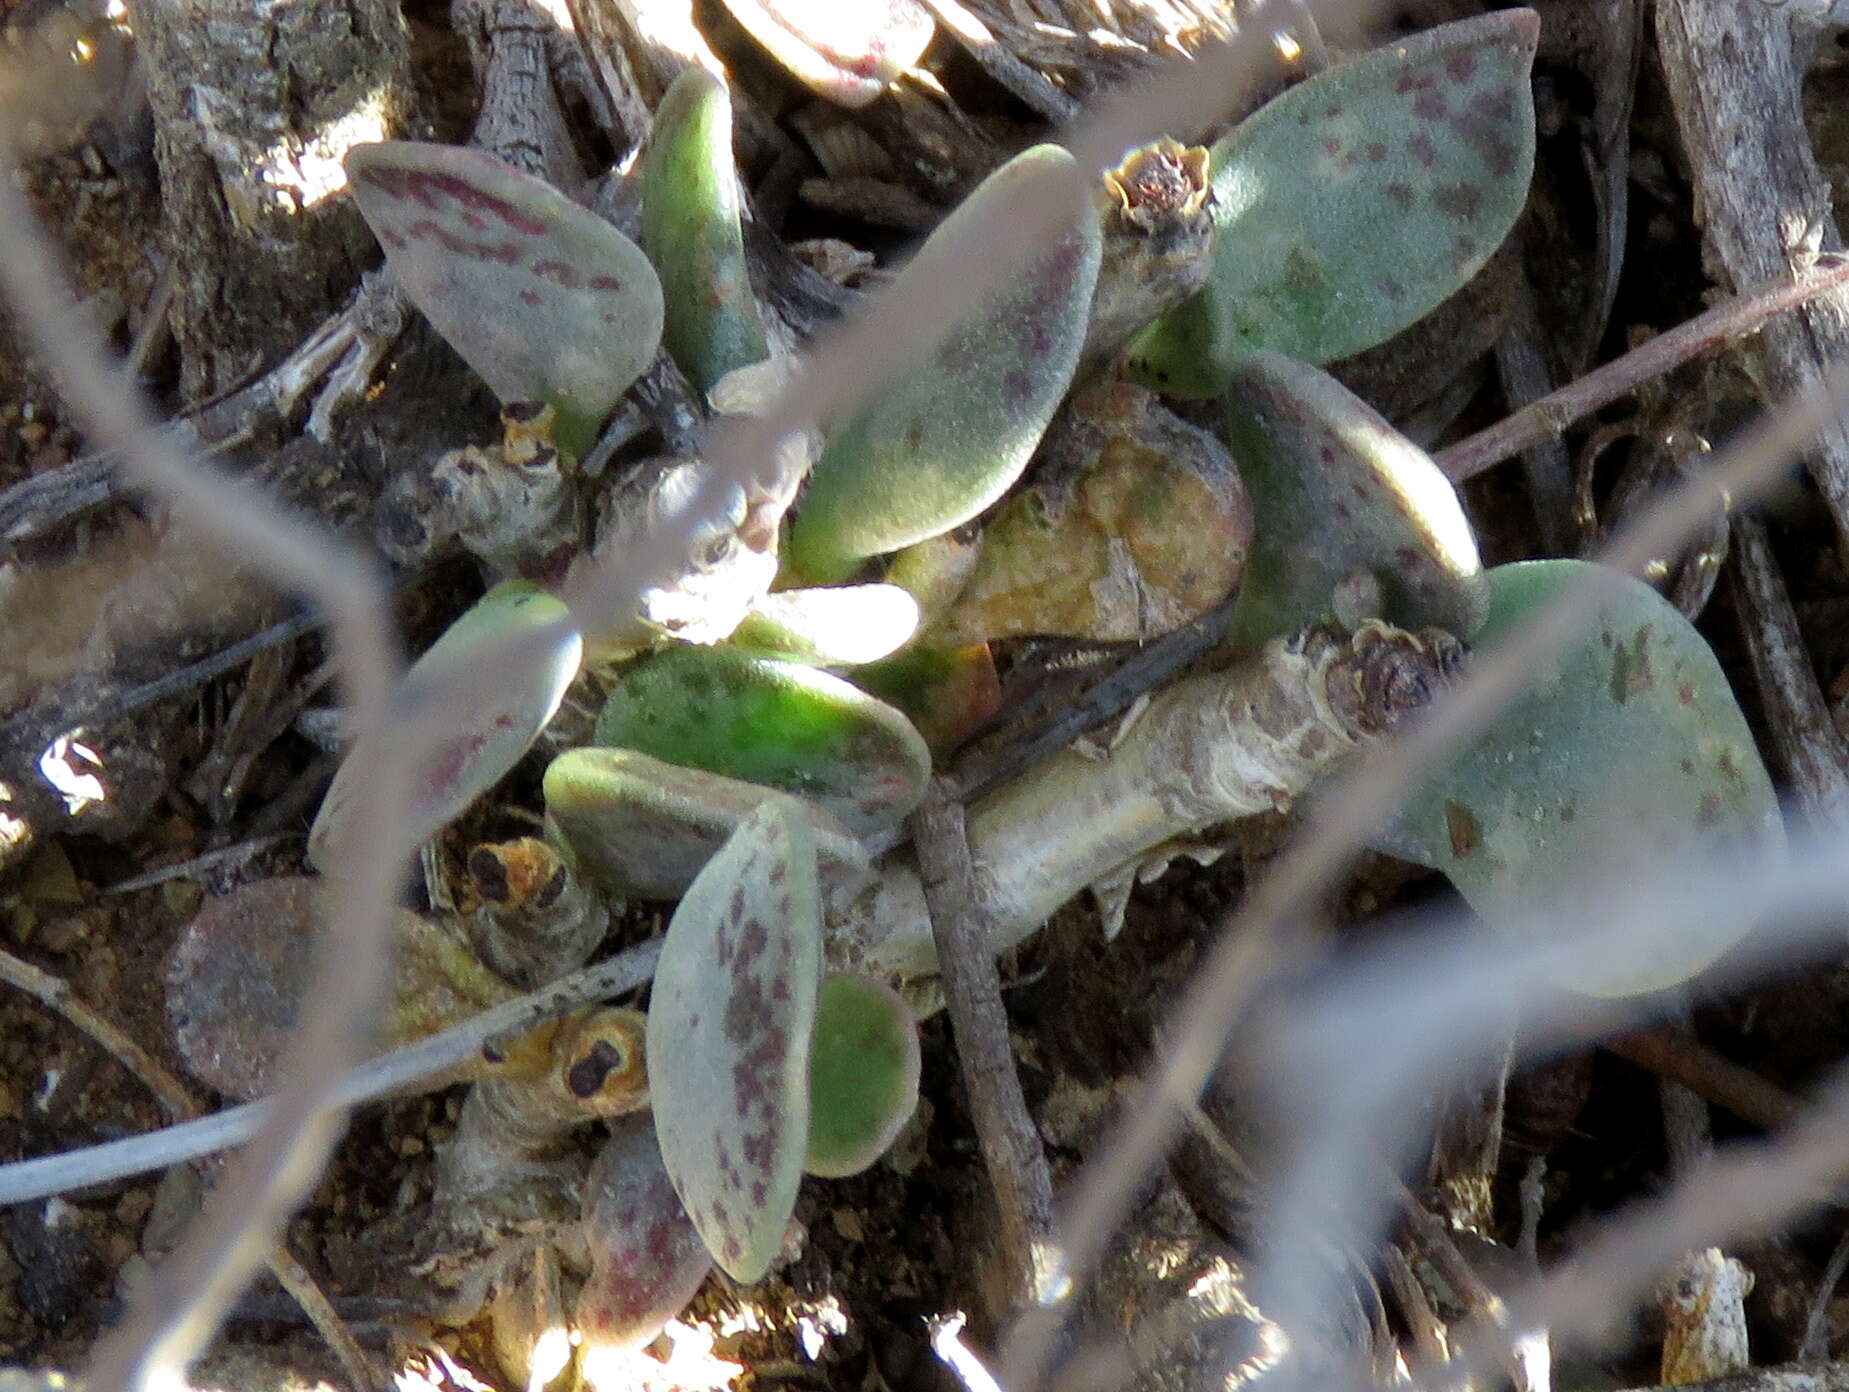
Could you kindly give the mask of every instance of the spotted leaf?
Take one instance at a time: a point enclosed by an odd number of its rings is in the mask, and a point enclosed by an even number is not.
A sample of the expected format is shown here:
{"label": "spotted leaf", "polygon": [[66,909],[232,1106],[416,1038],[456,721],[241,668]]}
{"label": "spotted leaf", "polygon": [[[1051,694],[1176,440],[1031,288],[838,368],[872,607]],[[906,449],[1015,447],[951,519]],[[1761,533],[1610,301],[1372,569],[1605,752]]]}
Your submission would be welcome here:
{"label": "spotted leaf", "polygon": [[1484,584],[1472,532],[1453,487],[1430,458],[1327,373],[1278,355],[1260,352],[1240,365],[1226,400],[1227,439],[1253,502],[1253,541],[1231,626],[1231,642],[1240,650],[1254,650],[1269,638],[1296,631],[1342,607],[1337,595],[1364,576],[1378,585],[1371,615],[1404,627],[1437,626],[1468,639],[1484,613]]}
{"label": "spotted leaf", "polygon": [[[439,672],[450,670],[478,650],[544,627],[554,635],[542,660],[516,673],[510,671],[501,686],[466,712],[446,714],[445,734],[416,769],[408,817],[416,841],[429,837],[497,783],[523,757],[554,714],[581,664],[581,635],[563,623],[569,612],[563,603],[527,581],[507,581],[495,587],[450,627],[407,674],[400,688],[401,697],[412,697]],[[328,873],[331,854],[343,836],[357,792],[375,765],[376,747],[362,742],[342,761],[311,829],[308,846],[310,863]],[[388,729],[380,739],[401,738]]]}
{"label": "spotted leaf", "polygon": [[345,161],[355,201],[383,247],[394,273],[418,308],[504,403],[548,400],[558,409],[557,439],[574,454],[587,449],[603,416],[650,362],[660,344],[663,316],[661,285],[643,253],[611,225],[549,185],[479,150],[415,142],[356,145]]}
{"label": "spotted leaf", "polygon": [[688,1216],[662,1162],[652,1117],[634,1114],[611,1123],[611,1135],[595,1161],[585,1184],[584,1231],[592,1268],[578,1298],[575,1321],[589,1352],[633,1350],[649,1343],[690,1300],[712,1266],[712,1257]]}
{"label": "spotted leaf", "polygon": [[[1547,910],[1568,922],[1596,921],[1601,889],[1630,882],[1672,857],[1687,855],[1740,865],[1742,875],[1775,864],[1785,841],[1771,782],[1719,664],[1701,635],[1661,595],[1635,579],[1578,561],[1552,560],[1501,566],[1487,572],[1491,607],[1477,644],[1486,651],[1591,572],[1606,579],[1594,620],[1495,723],[1406,803],[1383,848],[1441,870],[1491,924]],[[1670,986],[1697,973],[1747,931],[1748,923],[1733,923],[1652,947],[1648,962],[1591,962],[1567,983],[1595,994],[1618,995]]]}
{"label": "spotted leaf", "polygon": [[[800,504],[787,555],[796,572],[813,582],[845,579],[863,560],[944,533],[975,516],[997,500],[1018,478],[1070,383],[1087,330],[1088,313],[1100,260],[1101,235],[1095,211],[1075,201],[1070,220],[1041,254],[1013,274],[980,309],[935,344],[928,356],[869,394],[860,410],[831,429]],[[984,181],[927,241],[902,277],[908,280],[956,275],[944,248],[961,240],[960,228],[970,219],[1016,199],[1039,196],[1035,188],[1073,158],[1058,146],[1038,146],[1019,155]]]}
{"label": "spotted leaf", "polygon": [[594,736],[599,745],[637,750],[665,761],[787,791],[815,801],[860,835],[895,824],[916,806],[930,772],[929,753],[920,735],[900,712],[841,679],[806,665],[756,656],[733,649],[687,646],[670,649],[628,674],[608,698]]}
{"label": "spotted leaf", "polygon": [[1221,392],[1235,363],[1248,352],[1269,348],[1316,364],[1358,353],[1417,321],[1471,279],[1501,243],[1525,203],[1533,163],[1535,124],[1529,72],[1539,35],[1535,12],[1515,8],[1448,24],[1353,59],[1298,85],[1263,107],[1211,148],[1211,181],[1217,230],[1213,270],[1201,294],[1166,315],[1133,340],[1128,350],[1132,374],[1148,385],[1180,395],[1207,396]]}
{"label": "spotted leaf", "polygon": [[779,1249],[795,1204],[809,1133],[809,1053],[819,985],[821,916],[814,845],[806,825],[772,802],[754,813],[698,875],[670,920],[656,971],[649,1014],[647,1057],[661,1157],[687,1213],[718,1264],[737,1281],[752,1283],[764,1276]]}

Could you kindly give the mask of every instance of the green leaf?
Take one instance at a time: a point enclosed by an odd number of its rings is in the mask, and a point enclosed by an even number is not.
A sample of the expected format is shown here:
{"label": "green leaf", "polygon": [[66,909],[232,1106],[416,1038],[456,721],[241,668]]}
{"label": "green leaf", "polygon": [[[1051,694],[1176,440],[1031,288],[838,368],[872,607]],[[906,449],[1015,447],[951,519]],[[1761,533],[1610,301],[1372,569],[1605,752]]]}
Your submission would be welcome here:
{"label": "green leaf", "polygon": [[344,159],[356,204],[383,246],[393,272],[419,309],[504,403],[547,400],[558,409],[557,439],[574,455],[587,450],[604,415],[650,363],[660,343],[663,315],[661,285],[643,253],[611,225],[549,185],[479,150],[415,142],[356,145]]}
{"label": "green leaf", "polygon": [[1214,145],[1211,163],[1217,227],[1214,270],[1201,294],[1148,327],[1127,349],[1133,376],[1147,385],[1179,395],[1210,396],[1224,389],[1233,366],[1247,353],[1266,348],[1317,364],[1353,355],[1416,322],[1470,279],[1502,242],[1525,203],[1533,165],[1535,124],[1529,73],[1539,32],[1535,12],[1516,8],[1448,24],[1341,64],[1283,93]]}
{"label": "green leaf", "polygon": [[1276,354],[1260,353],[1241,363],[1226,400],[1227,439],[1250,494],[1253,512],[1253,540],[1228,639],[1240,651],[1255,651],[1265,640],[1301,629],[1333,612],[1337,587],[1365,575],[1379,584],[1380,602],[1372,615],[1409,629],[1432,625],[1469,639],[1485,613],[1484,584],[1474,538],[1453,486],[1429,457],[1327,373]]}
{"label": "green leaf", "polygon": [[886,1151],[916,1108],[922,1060],[915,1018],[903,998],[886,983],[845,973],[831,973],[824,979],[819,999],[810,1059],[810,1123],[805,1171],[821,1177],[842,1177],[866,1170]]}
{"label": "green leaf", "polygon": [[657,108],[643,164],[641,230],[643,248],[659,274],[665,297],[664,341],[675,361],[703,393],[728,372],[765,359],[768,353],[762,320],[747,274],[732,144],[732,107],[724,84],[696,64],[677,77]]}
{"label": "green leaf", "polygon": [[[399,690],[409,693],[478,650],[542,627],[557,625],[556,640],[542,660],[505,685],[507,690],[465,712],[451,715],[449,732],[416,769],[409,817],[415,841],[423,841],[464,811],[515,766],[548,724],[578,672],[582,655],[581,635],[560,623],[570,615],[565,604],[528,581],[501,582],[463,614],[408,671]],[[330,853],[344,835],[354,797],[374,766],[375,748],[362,742],[342,761],[311,829],[307,848],[311,864],[327,873]]]}
{"label": "green leaf", "polygon": [[556,838],[571,850],[577,868],[594,884],[611,894],[656,899],[679,898],[700,870],[745,820],[766,803],[777,802],[788,815],[807,821],[824,861],[849,870],[864,870],[867,858],[864,846],[838,818],[817,803],[763,785],[662,761],[633,749],[581,748],[562,751],[548,767],[543,785],[547,819]]}
{"label": "green leaf", "polygon": [[597,723],[595,738],[600,745],[638,750],[661,760],[780,789],[818,802],[860,836],[895,824],[916,806],[929,776],[929,753],[918,733],[900,712],[831,674],[803,665],[750,655],[734,649],[682,646],[658,655],[627,675],[611,694]]}
{"label": "green leaf", "polygon": [[[800,505],[786,554],[795,573],[816,584],[843,580],[866,558],[908,546],[959,526],[996,501],[1020,475],[1070,382],[1084,341],[1100,253],[1100,231],[1094,210],[1075,204],[1071,220],[1043,253],[1015,272],[978,312],[937,343],[927,359],[875,390],[855,415],[831,429]],[[972,215],[1022,197],[1073,158],[1058,146],[1039,146],[1018,156],[986,179],[927,241],[901,278],[926,283],[957,273],[944,251]]]}
{"label": "green leaf", "polygon": [[[1724,675],[1704,639],[1673,606],[1641,581],[1576,560],[1551,560],[1500,566],[1489,571],[1490,609],[1478,643],[1486,651],[1591,572],[1606,579],[1594,621],[1481,737],[1407,802],[1382,848],[1441,870],[1491,925],[1547,911],[1567,922],[1597,921],[1601,890],[1634,881],[1666,861],[1685,856],[1735,864],[1747,875],[1782,858],[1785,838],[1772,785]],[[1647,963],[1586,968],[1566,984],[1597,995],[1626,995],[1679,983],[1707,966],[1752,926],[1736,922],[1700,938],[1680,935]]]}
{"label": "green leaf", "polygon": [[780,1249],[799,1186],[809,1130],[809,1050],[819,985],[821,916],[815,850],[806,826],[773,803],[753,814],[693,882],[673,916],[664,939],[652,990],[647,1040],[648,1069],[662,1160],[689,1216],[718,1264],[736,1280],[749,1284],[762,1278]]}

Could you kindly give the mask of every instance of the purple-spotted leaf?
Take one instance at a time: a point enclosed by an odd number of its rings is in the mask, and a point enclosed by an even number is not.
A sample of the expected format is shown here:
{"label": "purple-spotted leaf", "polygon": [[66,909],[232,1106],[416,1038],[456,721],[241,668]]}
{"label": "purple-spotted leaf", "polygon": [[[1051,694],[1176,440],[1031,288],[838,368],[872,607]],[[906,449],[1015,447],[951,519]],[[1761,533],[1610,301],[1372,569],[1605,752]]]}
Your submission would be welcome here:
{"label": "purple-spotted leaf", "polygon": [[647,661],[625,677],[609,697],[596,725],[595,740],[599,745],[637,750],[665,761],[787,791],[816,802],[861,836],[896,824],[918,804],[931,768],[928,748],[904,715],[844,680],[806,665],[750,655],[734,649],[680,646]]}
{"label": "purple-spotted leaf", "polygon": [[[323,881],[306,877],[283,877],[244,883],[227,894],[209,897],[182,933],[169,960],[165,984],[168,1017],[177,1050],[196,1079],[227,1095],[246,1101],[269,1093],[277,1080],[276,1070],[310,986],[324,889]],[[441,925],[407,910],[397,914],[393,929],[396,947],[393,988],[380,1033],[386,1047],[419,1039],[513,997],[513,987],[480,964],[466,944]]]}
{"label": "purple-spotted leaf", "polygon": [[[925,358],[869,394],[859,411],[832,427],[799,506],[787,553],[793,571],[814,583],[845,579],[863,560],[950,531],[995,502],[1018,479],[1071,380],[1087,330],[1089,308],[1099,267],[1101,238],[1096,211],[1075,201],[1070,220],[1043,252],[1015,272],[981,309],[940,340]],[[1020,199],[1046,196],[1036,189],[1073,161],[1059,146],[1038,146],[1016,157],[985,180],[927,241],[901,276],[909,284],[955,277],[958,269],[943,248],[961,240],[960,227]]]}
{"label": "purple-spotted leaf", "polygon": [[616,1121],[586,1180],[583,1222],[592,1270],[579,1294],[574,1321],[589,1351],[623,1351],[646,1346],[692,1298],[712,1266],[712,1257],[686,1213],[663,1164],[651,1115],[637,1114]]}
{"label": "purple-spotted leaf", "polygon": [[715,1260],[732,1278],[747,1284],[761,1279],[780,1249],[800,1182],[809,1129],[809,1051],[819,986],[821,917],[815,849],[806,824],[770,802],[749,817],[688,888],[665,934],[652,990],[647,1039],[648,1066],[660,1153],[682,1203]]}
{"label": "purple-spotted leaf", "polygon": [[728,372],[764,360],[768,354],[762,319],[748,278],[740,219],[738,180],[733,158],[731,102],[725,85],[696,64],[675,79],[656,110],[643,167],[642,245],[659,274],[665,298],[664,342],[675,361],[701,391],[707,391]]}
{"label": "purple-spotted leaf", "polygon": [[1514,8],[1448,24],[1350,60],[1286,91],[1224,137],[1210,151],[1217,232],[1213,272],[1202,292],[1140,333],[1128,349],[1131,373],[1147,385],[1180,395],[1211,396],[1224,389],[1233,365],[1251,350],[1270,349],[1317,364],[1358,353],[1417,321],[1465,284],[1496,250],[1525,204],[1533,163],[1535,123],[1529,73],[1539,33],[1534,11]]}
{"label": "purple-spotted leaf", "polygon": [[805,1170],[822,1178],[852,1175],[867,1169],[886,1151],[916,1108],[921,1070],[921,1054],[915,1017],[904,999],[886,983],[846,973],[831,973],[824,979],[819,996],[810,1059],[810,1121]]}
{"label": "purple-spotted leaf", "polygon": [[807,821],[824,863],[847,872],[864,870],[868,859],[864,846],[833,814],[814,802],[763,785],[666,762],[632,749],[581,748],[564,751],[548,766],[543,786],[547,817],[558,838],[571,848],[577,869],[598,887],[615,894],[657,899],[679,898],[701,869],[745,820],[766,803],[777,802],[788,815]]}
{"label": "purple-spotted leaf", "polygon": [[[1738,865],[1742,876],[1762,872],[1782,858],[1785,838],[1772,785],[1722,670],[1704,639],[1674,607],[1641,581],[1579,561],[1551,560],[1500,566],[1487,572],[1491,605],[1476,646],[1489,651],[1567,589],[1595,574],[1607,581],[1594,620],[1483,734],[1407,801],[1381,848],[1441,870],[1492,925],[1541,912],[1574,924],[1597,920],[1605,893],[1679,856]],[[1704,968],[1752,926],[1738,921],[1651,945],[1648,961],[1589,961],[1566,984],[1599,995],[1624,995],[1676,984]]]}
{"label": "purple-spotted leaf", "polygon": [[396,141],[355,146],[344,160],[358,207],[384,247],[389,264],[413,302],[504,403],[547,400],[558,409],[557,440],[579,455],[587,449],[602,418],[653,358],[662,337],[663,303],[660,283],[643,253],[611,225],[549,185],[477,149]]}
{"label": "purple-spotted leaf", "polygon": [[1437,626],[1469,639],[1485,612],[1484,584],[1474,540],[1454,488],[1430,458],[1326,372],[1275,354],[1259,353],[1241,363],[1226,401],[1227,440],[1251,496],[1255,534],[1231,624],[1230,642],[1241,651],[1254,651],[1267,639],[1301,629],[1342,607],[1365,575],[1378,583],[1380,616],[1401,627]]}
{"label": "purple-spotted leaf", "polygon": [[821,96],[844,106],[861,107],[876,99],[893,79],[917,61],[934,34],[934,20],[915,0],[856,0],[848,5],[836,0],[723,0],[734,19],[792,75]]}
{"label": "purple-spotted leaf", "polygon": [[[458,619],[405,675],[400,693],[412,694],[440,673],[453,670],[481,648],[547,627],[555,638],[542,659],[520,673],[507,672],[500,691],[487,694],[465,713],[446,713],[445,735],[416,770],[408,819],[416,842],[433,834],[493,786],[519,762],[552,717],[579,668],[583,644],[578,633],[564,623],[570,613],[564,604],[528,581],[504,581]],[[359,788],[375,766],[376,749],[363,742],[347,754],[328,791],[309,835],[309,862],[328,873],[331,855],[343,837]],[[380,739],[403,738],[388,729]]]}

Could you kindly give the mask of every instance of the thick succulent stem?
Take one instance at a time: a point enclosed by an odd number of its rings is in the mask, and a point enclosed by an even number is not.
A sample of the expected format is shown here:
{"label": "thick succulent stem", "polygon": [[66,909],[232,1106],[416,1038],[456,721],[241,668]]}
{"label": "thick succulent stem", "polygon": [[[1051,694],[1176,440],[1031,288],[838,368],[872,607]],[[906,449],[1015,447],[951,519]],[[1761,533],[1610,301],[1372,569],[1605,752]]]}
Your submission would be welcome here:
{"label": "thick succulent stem", "polygon": [[[1102,760],[1067,752],[1049,759],[972,807],[967,825],[979,891],[985,896],[997,953],[1025,939],[1068,898],[1159,846],[1212,824],[1287,806],[1355,749],[1397,728],[1427,704],[1454,671],[1461,650],[1455,640],[1432,629],[1415,634],[1371,621],[1352,636],[1321,628],[1269,643],[1255,660],[1181,681],[1157,698]],[[908,861],[895,857],[874,880],[837,888],[827,914],[826,951],[830,965],[913,985],[936,972],[935,950],[916,871]]]}

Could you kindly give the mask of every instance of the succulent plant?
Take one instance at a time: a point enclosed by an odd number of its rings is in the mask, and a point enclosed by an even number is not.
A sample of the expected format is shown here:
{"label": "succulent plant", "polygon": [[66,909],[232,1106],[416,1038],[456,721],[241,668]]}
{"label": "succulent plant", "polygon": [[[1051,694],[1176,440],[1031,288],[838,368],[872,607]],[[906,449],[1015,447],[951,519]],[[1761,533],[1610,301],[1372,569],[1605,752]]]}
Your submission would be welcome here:
{"label": "succulent plant", "polygon": [[647,661],[622,680],[609,697],[596,725],[595,740],[602,745],[638,750],[659,759],[797,793],[818,803],[858,834],[893,825],[918,803],[930,770],[929,752],[904,715],[841,679],[804,665],[755,656],[734,649],[680,646]]}
{"label": "succulent plant", "polygon": [[922,1060],[915,1018],[901,995],[886,983],[846,973],[831,973],[822,981],[810,1053],[810,1117],[805,1172],[822,1177],[840,1177],[862,1172],[885,1153],[916,1108]]}
{"label": "succulent plant", "polygon": [[[927,362],[875,391],[852,417],[832,427],[800,505],[786,554],[795,573],[815,583],[843,580],[864,560],[936,536],[972,518],[1000,497],[1018,479],[1068,386],[1084,342],[1101,253],[1097,217],[1077,207],[1069,225],[976,314],[934,345]],[[1014,198],[1049,168],[1070,164],[1072,157],[1059,147],[1040,145],[1018,156],[986,179],[923,246],[904,275],[931,278],[955,273],[943,250],[963,223],[987,206]]]}
{"label": "succulent plant", "polygon": [[[309,988],[324,888],[323,881],[308,877],[282,877],[249,882],[206,901],[182,933],[169,960],[165,981],[167,1012],[176,1048],[196,1079],[229,1096],[248,1101],[271,1091],[276,1069]],[[380,1037],[384,1048],[420,1038],[513,997],[515,988],[476,961],[466,942],[442,924],[403,910],[393,924],[397,950],[394,981]]]}
{"label": "succulent plant", "polygon": [[[1556,560],[1503,565],[1488,572],[1490,613],[1476,641],[1487,649],[1589,573],[1604,578],[1595,620],[1466,751],[1437,773],[1404,805],[1383,848],[1440,870],[1493,926],[1550,909],[1560,921],[1585,921],[1599,914],[1601,896],[1669,856],[1725,857],[1743,873],[1781,858],[1785,839],[1774,790],[1719,664],[1705,641],[1674,607],[1643,582],[1578,561]],[[1615,968],[1604,962],[1573,977],[1568,984],[1603,995],[1630,994],[1675,984],[1704,968],[1752,925],[1738,922],[1702,939],[1679,933],[1671,949],[1653,948],[1648,959]]]}
{"label": "succulent plant", "polygon": [[646,1050],[662,1159],[691,1220],[720,1266],[737,1281],[761,1279],[778,1253],[794,1206],[808,1139],[809,1049],[820,977],[821,910],[815,849],[806,824],[774,802],[754,812],[696,878],[680,902],[664,939],[651,999]]}
{"label": "succulent plant", "polygon": [[395,274],[413,301],[504,403],[545,401],[559,411],[558,442],[576,454],[588,449],[601,418],[651,361],[662,339],[663,303],[660,282],[643,253],[614,227],[545,183],[475,149],[396,141],[354,147],[345,159],[354,199],[383,247]]}
{"label": "succulent plant", "polygon": [[1474,536],[1451,483],[1428,456],[1328,374],[1280,355],[1256,352],[1240,364],[1225,402],[1227,438],[1252,497],[1255,536],[1231,622],[1230,643],[1245,652],[1345,607],[1344,623],[1353,629],[1362,618],[1379,617],[1409,628],[1433,625],[1468,640],[1481,622],[1486,600]]}
{"label": "succulent plant", "polygon": [[1138,380],[1170,393],[1209,397],[1224,390],[1239,359],[1263,348],[1316,364],[1357,353],[1409,326],[1466,283],[1501,243],[1526,201],[1534,153],[1534,112],[1528,77],[1540,26],[1534,11],[1516,8],[1444,25],[1332,67],[1278,96],[1211,147],[1213,213],[1218,229],[1212,273],[1201,293],[1139,334],[1127,351]]}
{"label": "succulent plant", "polygon": [[829,0],[724,0],[734,19],[793,75],[819,95],[845,106],[858,107],[875,100],[898,74],[917,61],[936,30],[931,15],[912,0],[862,0],[846,8]]}
{"label": "succulent plant", "polygon": [[[454,719],[450,734],[417,768],[409,817],[417,840],[433,834],[499,781],[524,756],[556,711],[579,668],[583,642],[567,624],[567,606],[527,581],[505,581],[459,618],[407,673],[399,690],[402,699],[415,699],[424,685],[468,660],[474,652],[521,635],[549,628],[557,636],[542,660],[524,671],[510,689]],[[353,796],[372,768],[376,752],[362,742],[343,761],[318,812],[309,836],[309,860],[325,873],[347,830]]]}
{"label": "succulent plant", "polygon": [[706,392],[729,371],[763,360],[768,354],[763,324],[747,274],[731,136],[732,112],[727,88],[704,69],[693,65],[673,82],[657,108],[643,167],[642,246],[659,274],[665,299],[664,343],[695,386]]}
{"label": "succulent plant", "polygon": [[663,761],[636,750],[591,747],[566,750],[549,764],[543,784],[548,824],[571,851],[575,864],[591,882],[613,894],[662,899],[678,898],[739,825],[766,803],[779,803],[788,815],[805,819],[824,861],[848,867],[865,867],[866,854],[857,837],[835,816],[817,803],[764,785]]}
{"label": "succulent plant", "polygon": [[713,1265],[712,1257],[686,1213],[663,1164],[652,1119],[638,1115],[616,1123],[592,1167],[585,1188],[583,1227],[592,1267],[579,1295],[573,1322],[589,1347],[623,1351],[649,1343],[692,1297]]}

